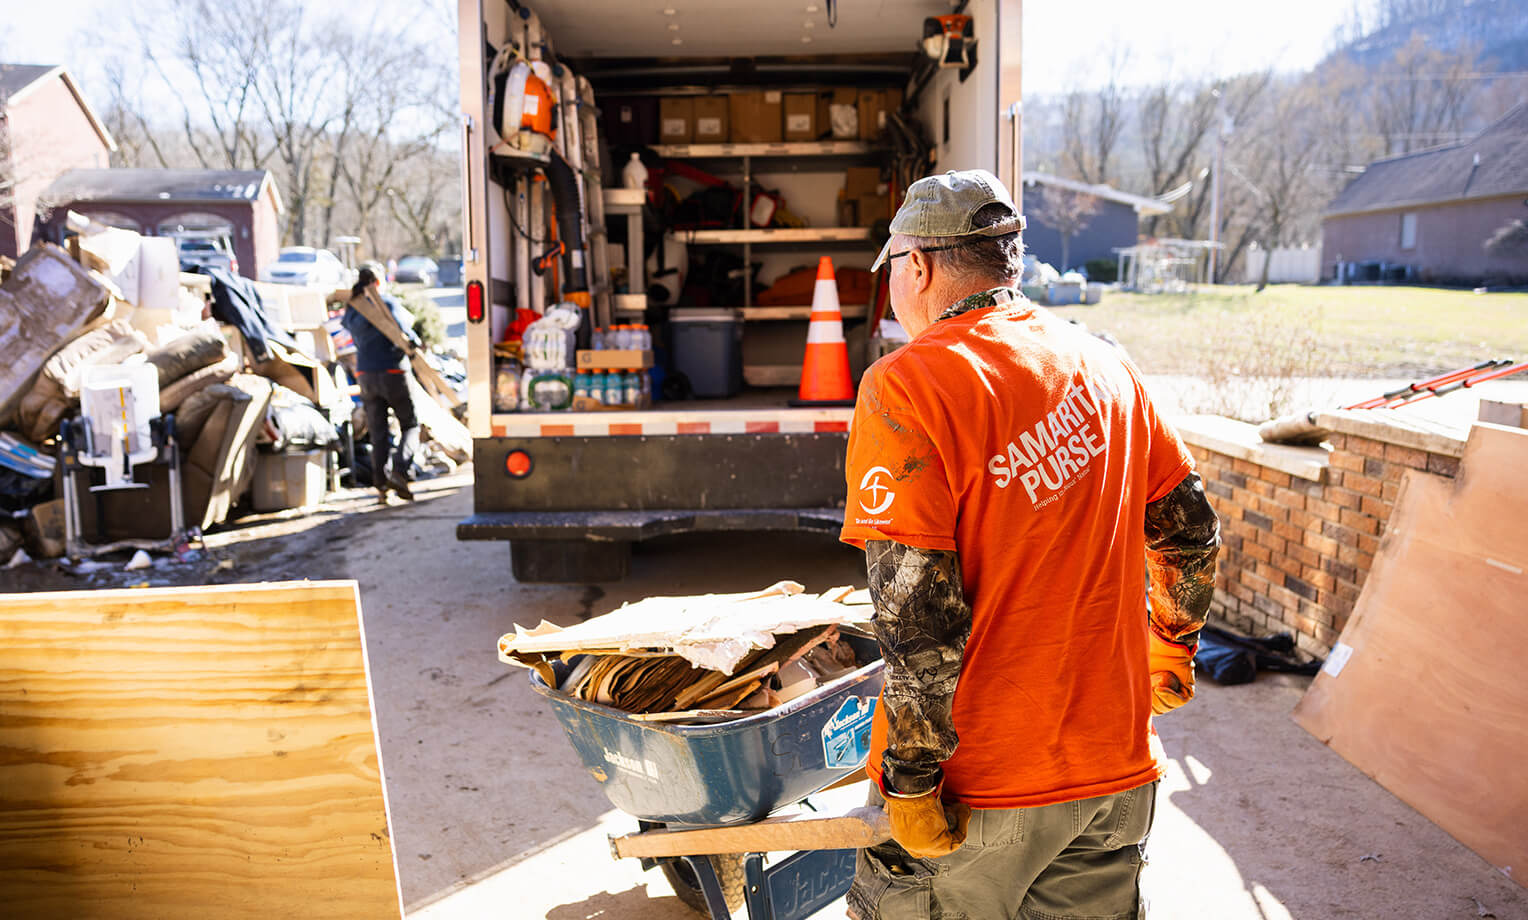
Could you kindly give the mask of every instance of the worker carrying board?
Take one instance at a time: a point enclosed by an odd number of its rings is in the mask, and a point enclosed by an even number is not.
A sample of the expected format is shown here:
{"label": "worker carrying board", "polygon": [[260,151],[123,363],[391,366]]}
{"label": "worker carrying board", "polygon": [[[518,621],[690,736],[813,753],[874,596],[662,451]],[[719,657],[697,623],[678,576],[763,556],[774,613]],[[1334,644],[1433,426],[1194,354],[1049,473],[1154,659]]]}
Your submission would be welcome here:
{"label": "worker carrying board", "polygon": [[[413,500],[410,484],[413,460],[419,445],[420,427],[409,387],[410,353],[372,323],[353,304],[346,307],[341,323],[353,338],[356,348],[356,367],[371,447],[372,480],[380,503],[386,503],[389,488],[407,501]],[[400,304],[383,289],[384,269],[378,262],[366,262],[360,269],[352,292],[353,298],[374,295],[391,315],[407,345],[418,347],[419,341],[412,328],[413,320]],[[390,450],[389,409],[397,419],[400,435],[396,449]]]}
{"label": "worker carrying board", "polygon": [[894,840],[860,852],[848,904],[859,920],[929,917],[1133,918],[1141,915],[1138,877],[1163,762],[1150,720],[1193,697],[1193,654],[1211,598],[1219,528],[1185,444],[1155,410],[1135,370],[1119,350],[1027,301],[1020,293],[1023,219],[998,178],[972,169],[922,179],[911,186],[874,268],[888,264],[891,306],[911,342],[871,367],[860,386],[847,457],[848,493],[842,539],[864,549],[886,677],[870,738],[871,801],[886,807]]}

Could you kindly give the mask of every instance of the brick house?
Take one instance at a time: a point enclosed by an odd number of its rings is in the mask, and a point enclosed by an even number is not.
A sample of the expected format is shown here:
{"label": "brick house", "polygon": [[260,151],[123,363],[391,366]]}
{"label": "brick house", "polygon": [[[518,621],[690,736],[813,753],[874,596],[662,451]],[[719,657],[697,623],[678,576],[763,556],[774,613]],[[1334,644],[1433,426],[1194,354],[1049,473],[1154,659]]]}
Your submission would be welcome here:
{"label": "brick house", "polygon": [[[1172,206],[1156,199],[1124,192],[1105,185],[1093,185],[1040,172],[1026,171],[1023,175],[1027,225],[1023,235],[1026,252],[1062,271],[1082,266],[1091,259],[1116,260],[1116,249],[1135,245],[1139,239],[1139,220],[1142,215],[1153,216],[1169,213]],[[1041,204],[1043,190],[1047,188],[1094,197],[1097,209],[1082,229],[1072,237],[1068,249],[1066,266],[1062,265],[1062,241],[1060,232],[1048,223]]]}
{"label": "brick house", "polygon": [[30,247],[36,200],[52,181],[71,168],[106,168],[117,144],[87,103],[67,71],[62,66],[0,64],[0,255],[15,257]]}
{"label": "brick house", "polygon": [[109,224],[149,235],[172,236],[182,232],[225,234],[232,241],[240,275],[252,278],[277,259],[280,246],[280,216],[284,207],[275,183],[267,170],[125,169],[75,169],[59,177],[44,191],[43,200],[53,209],[48,221],[50,227],[61,225],[69,209]]}
{"label": "brick house", "polygon": [[1375,161],[1337,196],[1328,208],[1323,224],[1322,278],[1337,279],[1339,261],[1344,266],[1343,281],[1415,280],[1432,283],[1528,283],[1528,241],[1493,252],[1484,245],[1495,234],[1518,221],[1522,234],[1528,234],[1528,104],[1520,105],[1470,141]]}

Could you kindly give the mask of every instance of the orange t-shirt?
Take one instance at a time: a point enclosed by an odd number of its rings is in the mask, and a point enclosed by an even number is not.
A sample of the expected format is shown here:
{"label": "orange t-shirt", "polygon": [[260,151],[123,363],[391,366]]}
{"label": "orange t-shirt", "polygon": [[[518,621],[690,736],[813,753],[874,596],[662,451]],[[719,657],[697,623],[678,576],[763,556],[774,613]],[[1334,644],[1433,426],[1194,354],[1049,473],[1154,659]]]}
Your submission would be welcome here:
{"label": "orange t-shirt", "polygon": [[[1158,417],[1131,365],[1111,346],[1023,300],[978,309],[935,323],[903,348],[875,363],[861,384],[847,455],[848,498],[841,539],[860,547],[870,538],[958,553],[973,624],[952,709],[959,745],[944,765],[945,798],[987,808],[1028,807],[1091,797],[1131,789],[1161,776],[1151,743],[1144,531],[1145,506],[1171,491],[1192,469],[1191,455],[1171,427]],[[879,780],[887,729],[882,706],[873,720],[869,770]]]}

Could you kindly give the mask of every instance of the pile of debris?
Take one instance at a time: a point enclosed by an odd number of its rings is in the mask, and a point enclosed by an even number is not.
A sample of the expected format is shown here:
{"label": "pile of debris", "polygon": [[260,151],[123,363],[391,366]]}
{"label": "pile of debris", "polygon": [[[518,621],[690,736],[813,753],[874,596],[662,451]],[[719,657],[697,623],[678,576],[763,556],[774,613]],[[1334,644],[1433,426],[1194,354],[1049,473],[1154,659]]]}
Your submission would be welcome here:
{"label": "pile of debris", "polygon": [[535,669],[545,684],[573,698],[619,709],[639,721],[698,723],[728,721],[780,706],[857,670],[863,664],[848,640],[854,635],[871,644],[869,592],[844,587],[811,596],[796,582],[781,582],[763,591],[744,594],[649,598],[567,629],[545,622],[530,631],[520,627],[499,639],[499,657],[505,662]]}
{"label": "pile of debris", "polygon": [[[261,284],[214,267],[182,274],[175,240],[106,226],[70,212],[63,246],[41,240],[13,263],[0,259],[0,553],[12,560],[23,545],[31,557],[84,556],[124,549],[174,550],[229,517],[236,505],[267,511],[316,505],[345,463],[330,462],[364,415],[354,404],[344,358],[329,331],[325,292]],[[452,464],[468,457],[471,437],[444,409],[432,426],[434,447]],[[81,418],[82,398],[114,385],[125,401],[108,436],[97,418]],[[103,476],[113,488],[100,490]]]}

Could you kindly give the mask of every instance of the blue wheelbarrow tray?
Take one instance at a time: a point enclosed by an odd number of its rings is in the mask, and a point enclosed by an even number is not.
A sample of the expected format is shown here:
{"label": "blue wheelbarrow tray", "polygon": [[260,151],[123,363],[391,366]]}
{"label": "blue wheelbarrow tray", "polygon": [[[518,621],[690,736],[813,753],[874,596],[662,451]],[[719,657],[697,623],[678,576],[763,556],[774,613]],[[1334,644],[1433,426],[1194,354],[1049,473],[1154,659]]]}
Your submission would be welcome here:
{"label": "blue wheelbarrow tray", "polygon": [[[713,827],[753,822],[824,789],[863,766],[869,747],[870,721],[882,684],[883,667],[875,641],[847,635],[861,667],[781,706],[728,722],[690,725],[636,721],[620,709],[580,700],[549,686],[533,671],[531,687],[547,699],[586,769],[600,784],[613,806],[642,821],[674,826]],[[572,664],[554,663],[554,676],[560,685]]]}

